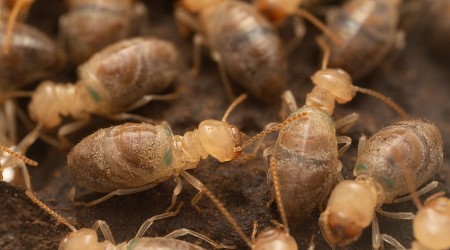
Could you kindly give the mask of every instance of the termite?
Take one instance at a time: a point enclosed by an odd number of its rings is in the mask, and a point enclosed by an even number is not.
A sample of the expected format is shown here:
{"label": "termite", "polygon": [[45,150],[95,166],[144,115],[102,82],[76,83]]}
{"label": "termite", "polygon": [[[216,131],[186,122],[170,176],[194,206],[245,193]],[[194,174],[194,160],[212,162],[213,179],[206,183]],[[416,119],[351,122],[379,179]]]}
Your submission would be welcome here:
{"label": "termite", "polygon": [[147,21],[147,10],[144,4],[134,0],[94,1],[96,0],[69,0],[68,3],[69,12],[63,15],[60,19],[60,37],[68,54],[74,63],[79,64],[84,62],[90,58],[93,54],[107,46],[126,38],[133,36],[138,35],[140,26]]}
{"label": "termite", "polygon": [[[353,173],[357,179],[342,181],[334,188],[330,196],[326,210],[320,215],[319,224],[325,237],[331,246],[346,246],[358,239],[364,229],[372,223],[372,246],[376,249],[380,248],[381,239],[376,218],[375,211],[379,212],[383,215],[400,219],[410,219],[414,216],[409,213],[394,213],[382,211],[380,207],[385,203],[397,203],[405,200],[405,197],[395,198],[409,193],[409,189],[403,173],[405,171],[412,176],[413,186],[417,188],[432,178],[442,168],[443,160],[442,138],[438,129],[432,122],[421,120],[411,120],[396,123],[381,130],[368,139],[361,137],[358,147],[358,155]],[[437,183],[433,181],[418,192],[423,193],[435,187]]]}
{"label": "termite", "polygon": [[235,106],[245,99],[247,95],[241,95],[230,106],[221,121],[217,120],[206,120],[201,122],[196,130],[186,132],[184,136],[173,135],[169,125],[165,122],[159,125],[153,125],[146,123],[129,123],[100,130],[92,134],[73,147],[68,156],[68,168],[76,183],[98,192],[110,192],[106,196],[88,203],[86,205],[95,205],[115,195],[123,195],[143,191],[151,188],[173,176],[177,184],[173,192],[171,208],[175,203],[176,199],[182,188],[180,174],[192,185],[200,191],[192,201],[194,207],[201,195],[201,182],[197,179],[189,176],[186,170],[196,168],[201,159],[205,159],[210,155],[221,162],[230,161],[237,158],[245,158],[249,155],[241,155],[242,151],[253,142],[274,131],[278,130],[306,113],[300,113],[271,128],[265,130],[244,142],[243,138],[244,134],[236,127],[227,123],[226,119]]}
{"label": "termite", "polygon": [[326,18],[328,28],[342,40],[344,46],[338,46],[334,43],[328,43],[331,48],[330,63],[330,67],[341,68],[349,73],[353,78],[358,79],[367,74],[376,68],[387,54],[393,47],[400,36],[401,32],[399,32],[397,27],[399,18],[399,6],[402,0],[350,0],[344,3],[342,7],[328,11]]}
{"label": "termite", "polygon": [[245,88],[252,95],[264,102],[273,102],[281,93],[285,87],[287,72],[286,60],[280,39],[275,29],[251,4],[233,0],[181,0],[177,6],[175,13],[176,19],[180,25],[195,32],[194,41],[194,64],[192,72],[197,73],[200,67],[201,51],[201,44],[208,45],[212,59],[217,62],[221,78],[227,94],[230,99],[235,99],[229,82],[227,74]]}
{"label": "termite", "polygon": [[[304,112],[308,114],[280,130],[275,146],[265,149],[264,154],[265,159],[270,156],[270,161],[274,161],[280,176],[280,191],[283,195],[286,212],[290,220],[301,222],[308,216],[315,207],[325,201],[336,178],[340,176],[340,171],[342,167],[339,157],[351,145],[351,139],[346,136],[336,136],[336,129],[351,126],[356,120],[358,115],[354,113],[340,119],[335,122],[332,117],[335,103],[343,104],[351,101],[357,92],[368,94],[380,99],[394,109],[404,118],[408,117],[405,111],[390,99],[375,91],[359,87],[353,85],[351,78],[346,72],[340,69],[327,69],[329,50],[322,38],[318,38],[318,43],[324,52],[322,68],[311,77],[314,87],[306,97],[306,104],[299,109],[291,92],[286,92],[282,97],[289,109],[292,117]],[[338,144],[344,144],[340,150]]]}
{"label": "termite", "polygon": [[152,100],[173,98],[175,94],[161,96],[151,95],[160,92],[169,86],[176,78],[180,69],[178,52],[172,43],[160,39],[148,37],[150,38],[135,38],[118,42],[105,48],[91,57],[92,58],[78,68],[78,81],[74,84],[58,84],[48,81],[41,83],[33,93],[29,108],[30,117],[45,129],[57,127],[61,124],[61,116],[70,116],[77,120],[59,128],[58,135],[62,137],[84,126],[89,122],[90,114],[96,114],[108,117],[123,119],[137,117],[131,114],[121,113],[142,106]]}

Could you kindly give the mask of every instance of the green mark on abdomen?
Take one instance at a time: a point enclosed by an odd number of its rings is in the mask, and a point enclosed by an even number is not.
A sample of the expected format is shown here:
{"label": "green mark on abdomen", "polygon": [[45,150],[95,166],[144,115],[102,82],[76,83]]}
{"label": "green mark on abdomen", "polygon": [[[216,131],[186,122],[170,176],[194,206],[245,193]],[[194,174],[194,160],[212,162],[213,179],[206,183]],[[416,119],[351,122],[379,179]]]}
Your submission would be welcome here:
{"label": "green mark on abdomen", "polygon": [[95,90],[90,86],[86,86],[86,88],[91,97],[97,102],[97,103],[102,101],[102,97],[100,96],[96,90]]}

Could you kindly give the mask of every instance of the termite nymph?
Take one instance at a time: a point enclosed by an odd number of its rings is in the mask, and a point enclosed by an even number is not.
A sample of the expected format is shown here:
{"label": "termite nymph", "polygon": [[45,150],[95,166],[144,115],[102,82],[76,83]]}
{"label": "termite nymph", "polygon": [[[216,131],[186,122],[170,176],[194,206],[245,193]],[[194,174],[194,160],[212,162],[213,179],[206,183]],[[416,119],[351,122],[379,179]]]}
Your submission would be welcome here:
{"label": "termite nymph", "polygon": [[[293,117],[304,111],[308,114],[280,130],[277,140],[274,146],[267,148],[264,152],[264,157],[270,157],[270,161],[274,161],[280,176],[280,191],[284,199],[284,204],[289,220],[300,222],[304,220],[316,206],[325,201],[335,180],[339,177],[342,165],[338,157],[351,145],[351,139],[346,136],[336,136],[336,129],[351,126],[356,120],[358,115],[354,113],[340,119],[335,122],[332,117],[334,111],[335,103],[343,104],[351,101],[357,92],[375,96],[384,102],[406,119],[407,113],[390,99],[375,91],[359,87],[353,85],[351,77],[344,70],[327,68],[329,49],[320,37],[317,41],[324,51],[322,69],[315,72],[311,77],[314,87],[307,95],[305,105],[299,109],[291,92],[286,92],[282,97]],[[338,149],[338,144],[343,144],[342,148]],[[270,172],[267,177],[271,178]]]}
{"label": "termite nymph", "polygon": [[[442,138],[437,128],[433,123],[422,120],[410,120],[396,123],[383,129],[376,133],[368,140],[362,137],[358,146],[358,156],[353,173],[357,176],[355,180],[346,180],[339,183],[331,193],[326,210],[320,216],[319,223],[322,231],[329,244],[333,246],[346,246],[358,239],[364,229],[372,223],[373,231],[373,248],[378,249],[380,245],[380,238],[377,221],[374,217],[375,210],[383,215],[403,219],[412,218],[410,213],[390,213],[381,211],[380,207],[385,203],[399,202],[403,200],[397,197],[409,193],[409,189],[403,173],[403,167],[412,177],[415,189],[432,178],[442,167],[443,159]],[[435,187],[435,183],[431,183],[423,189],[423,192]]]}
{"label": "termite nymph", "polygon": [[164,99],[163,96],[151,95],[160,92],[169,86],[178,75],[180,69],[178,52],[172,43],[155,38],[148,38],[136,38],[122,41],[109,46],[96,54],[88,61],[78,68],[79,80],[74,84],[58,84],[48,81],[41,83],[32,95],[32,99],[28,107],[31,118],[46,129],[57,127],[61,122],[61,116],[70,116],[77,120],[60,128],[58,132],[60,137],[77,130],[89,121],[90,114],[95,114],[123,119],[133,117],[131,114],[121,113],[141,106],[154,99]]}
{"label": "termite nymph", "polygon": [[221,0],[203,1],[183,0],[177,5],[175,16],[180,25],[194,31],[194,61],[193,72],[199,70],[201,57],[200,50],[202,44],[208,45],[211,56],[218,64],[220,75],[225,86],[226,93],[230,99],[234,98],[227,75],[247,89],[248,93],[256,97],[263,102],[274,102],[285,87],[287,72],[286,60],[280,39],[273,26],[250,4],[233,0]]}
{"label": "termite nymph", "polygon": [[107,46],[126,38],[137,35],[140,31],[139,29],[147,20],[147,8],[141,3],[134,0],[94,1],[96,0],[67,0],[69,12],[63,15],[60,20],[61,39],[68,54],[74,63],[79,64],[84,62],[90,58],[93,54]]}
{"label": "termite nymph", "polygon": [[[245,99],[247,95],[241,95],[229,108],[221,121],[215,120],[206,120],[200,123],[198,129],[186,132],[183,136],[173,134],[167,123],[163,123],[159,125],[153,125],[146,123],[129,123],[100,130],[85,138],[72,149],[68,156],[68,167],[71,174],[77,183],[97,192],[111,192],[103,197],[88,204],[93,205],[103,201],[115,195],[123,195],[142,191],[153,187],[174,175],[177,185],[172,198],[173,207],[176,197],[182,188],[180,174],[191,184],[201,192],[201,183],[198,179],[190,178],[185,170],[197,167],[200,160],[206,158],[210,155],[222,163],[240,157],[247,157],[240,154],[251,143],[265,135],[281,128],[306,114],[302,113],[258,134],[243,143],[242,134],[236,127],[225,122],[228,115],[234,107]],[[193,205],[199,197],[193,199]]]}
{"label": "termite nymph", "polygon": [[343,42],[342,46],[338,46],[333,42],[329,42],[329,46],[331,47],[330,66],[336,68],[341,68],[349,73],[354,79],[358,79],[367,74],[378,66],[395,44],[400,33],[397,28],[399,17],[399,6],[402,0],[350,0],[344,3],[342,7],[332,10],[327,13],[327,25],[331,31],[339,37]]}

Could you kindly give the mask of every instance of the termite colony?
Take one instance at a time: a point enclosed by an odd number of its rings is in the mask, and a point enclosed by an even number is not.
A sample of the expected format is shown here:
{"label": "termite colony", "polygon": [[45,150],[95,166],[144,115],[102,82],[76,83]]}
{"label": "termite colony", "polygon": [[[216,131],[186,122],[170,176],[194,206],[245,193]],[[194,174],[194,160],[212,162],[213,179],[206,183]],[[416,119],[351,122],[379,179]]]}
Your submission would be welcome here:
{"label": "termite colony", "polygon": [[[89,0],[0,0],[0,141],[1,199],[0,249],[72,249],[76,245],[85,249],[116,249],[165,246],[169,249],[201,249],[224,248],[249,249],[392,249],[449,249],[450,222],[450,120],[449,30],[450,0],[128,0],[103,1]],[[27,210],[40,213],[42,221],[34,223],[27,219]],[[26,190],[26,195],[11,195],[14,188],[5,182]],[[47,228],[57,228],[56,235],[48,235]],[[377,97],[380,101],[357,92]]]}

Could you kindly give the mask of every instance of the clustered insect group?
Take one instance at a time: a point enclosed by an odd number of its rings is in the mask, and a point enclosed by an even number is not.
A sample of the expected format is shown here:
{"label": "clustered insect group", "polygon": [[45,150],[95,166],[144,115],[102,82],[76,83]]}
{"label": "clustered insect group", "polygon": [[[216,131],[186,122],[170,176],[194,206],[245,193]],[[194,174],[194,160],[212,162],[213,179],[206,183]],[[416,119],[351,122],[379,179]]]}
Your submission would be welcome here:
{"label": "clustered insect group", "polygon": [[[193,65],[190,73],[196,78],[200,73],[202,44],[207,46],[212,59],[216,62],[226,95],[232,102],[221,120],[205,119],[193,130],[176,136],[167,122],[156,122],[150,118],[130,112],[155,100],[176,100],[181,93],[161,94],[176,80],[183,68],[179,50],[171,41],[155,37],[138,36],[147,28],[148,11],[144,4],[137,1],[114,1],[68,0],[68,12],[59,18],[59,45],[36,29],[22,21],[33,0],[5,0],[0,2],[0,76],[1,100],[0,149],[4,151],[0,162],[2,168],[21,167],[29,198],[41,208],[73,231],[61,241],[60,249],[189,249],[204,249],[194,244],[174,238],[189,234],[206,241],[216,248],[233,248],[214,241],[203,234],[185,228],[177,230],[163,237],[144,237],[145,232],[155,220],[176,216],[182,207],[176,203],[182,188],[181,177],[198,191],[191,203],[194,208],[204,193],[210,199],[251,249],[298,250],[295,238],[290,233],[288,223],[300,224],[318,207],[326,203],[318,222],[323,236],[332,247],[347,247],[358,239],[366,227],[372,225],[372,249],[378,249],[389,245],[399,249],[404,248],[394,237],[380,232],[376,214],[399,219],[414,219],[414,236],[413,249],[450,249],[450,200],[441,193],[434,194],[422,205],[417,197],[434,189],[439,184],[430,181],[443,167],[443,146],[441,134],[431,121],[410,118],[402,108],[389,98],[373,90],[353,85],[352,79],[359,79],[375,69],[395,47],[401,33],[398,29],[400,0],[349,0],[326,12],[326,24],[310,13],[321,1],[279,0],[256,0],[253,4],[236,0],[180,0],[174,7],[174,19],[182,35],[193,33]],[[38,164],[25,157],[27,149],[39,138],[56,147],[66,146],[70,143],[66,137],[89,124],[93,115],[121,121],[130,120],[136,121],[101,129],[86,137],[73,147],[67,157],[68,170],[76,183],[93,191],[108,194],[96,200],[84,202],[84,206],[94,206],[116,195],[124,195],[145,191],[173,177],[176,183],[170,205],[163,214],[154,216],[144,222],[134,238],[117,245],[106,222],[97,220],[92,229],[77,229],[36,197],[32,190],[26,164]],[[266,160],[268,184],[283,222],[256,235],[256,222],[250,238],[217,197],[198,179],[188,172],[210,155],[221,163],[235,160],[250,161],[260,154]],[[354,173],[355,179],[345,180],[341,173],[343,166],[339,158],[351,145],[351,137],[338,135],[342,128],[350,129],[359,116],[354,113],[336,120],[332,117],[336,103],[344,104],[352,100],[357,92],[375,97],[393,109],[403,120],[384,128],[370,138],[360,137]],[[322,66],[310,78],[315,87],[306,95],[305,105],[299,108],[291,91],[286,89],[288,78],[288,54],[298,46],[305,32],[304,19],[309,21],[325,34],[316,38],[316,43],[323,53]],[[261,106],[282,102],[281,122],[268,124],[260,133],[250,137],[226,121],[230,113],[248,97],[245,93],[236,98],[229,78],[240,85],[251,96],[261,101]],[[25,137],[18,141],[17,120],[26,121],[14,100],[21,97],[30,97],[28,115],[34,123]],[[77,79],[75,83],[55,83],[48,79],[67,63],[77,65]],[[385,212],[381,208],[382,204],[401,202],[412,198],[418,209],[417,214]],[[290,43],[283,42],[276,29],[287,20],[293,22],[294,36]],[[278,131],[278,136],[271,146],[261,150],[265,136]],[[21,91],[22,86],[43,80],[33,92]],[[432,8],[435,12],[450,5],[450,1],[441,0]],[[98,242],[97,229],[101,231],[105,241]],[[56,129],[57,139],[47,135]]]}

